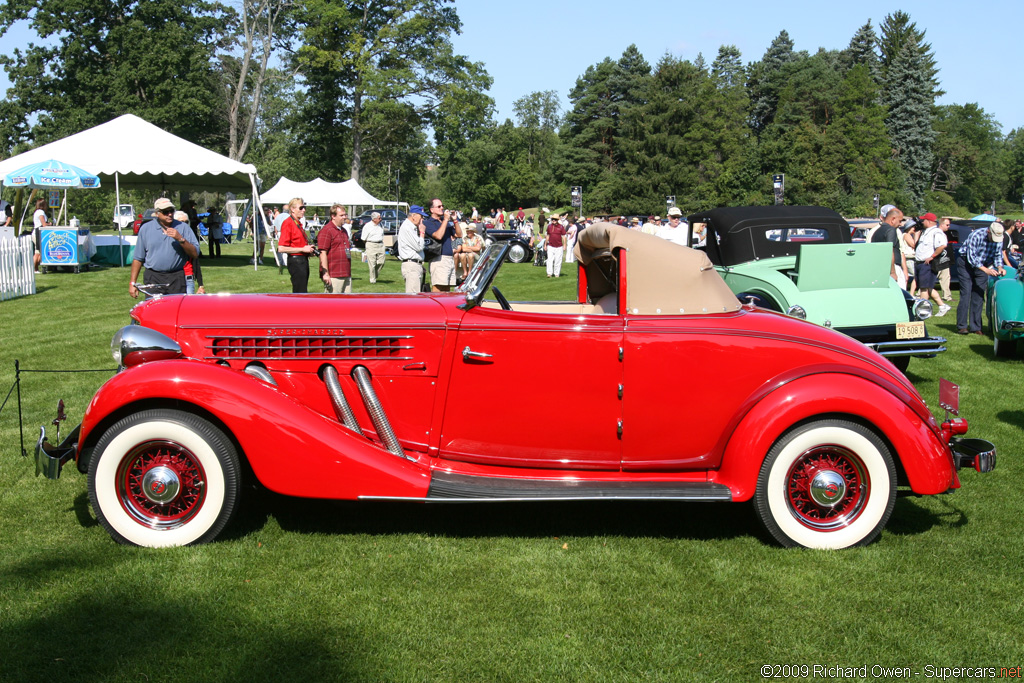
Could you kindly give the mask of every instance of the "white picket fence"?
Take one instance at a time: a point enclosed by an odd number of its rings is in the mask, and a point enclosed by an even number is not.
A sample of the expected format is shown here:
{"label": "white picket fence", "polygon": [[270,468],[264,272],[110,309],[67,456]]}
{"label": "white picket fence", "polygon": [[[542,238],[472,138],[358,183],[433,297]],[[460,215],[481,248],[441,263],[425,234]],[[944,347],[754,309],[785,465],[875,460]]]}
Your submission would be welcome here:
{"label": "white picket fence", "polygon": [[6,238],[0,239],[0,301],[36,293],[33,258],[33,244],[31,235],[19,238]]}

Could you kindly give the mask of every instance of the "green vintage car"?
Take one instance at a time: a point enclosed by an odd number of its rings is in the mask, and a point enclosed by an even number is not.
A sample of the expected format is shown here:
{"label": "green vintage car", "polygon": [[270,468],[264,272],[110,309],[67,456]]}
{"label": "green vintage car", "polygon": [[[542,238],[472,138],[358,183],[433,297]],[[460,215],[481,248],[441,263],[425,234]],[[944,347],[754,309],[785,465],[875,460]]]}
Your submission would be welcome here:
{"label": "green vintage car", "polygon": [[1016,351],[1024,351],[1024,268],[1018,269],[1007,267],[1005,276],[998,278],[990,278],[987,294],[988,317],[994,342],[994,355],[998,357],[1012,357]]}
{"label": "green vintage car", "polygon": [[801,318],[846,334],[868,345],[905,372],[911,357],[930,358],[945,350],[946,338],[928,336],[924,321],[933,315],[930,302],[914,299],[890,277],[892,246],[885,243],[852,243],[850,226],[839,214],[827,208],[812,206],[754,206],[716,209],[688,216],[691,233],[695,224],[706,224],[706,244],[701,247],[740,300]]}

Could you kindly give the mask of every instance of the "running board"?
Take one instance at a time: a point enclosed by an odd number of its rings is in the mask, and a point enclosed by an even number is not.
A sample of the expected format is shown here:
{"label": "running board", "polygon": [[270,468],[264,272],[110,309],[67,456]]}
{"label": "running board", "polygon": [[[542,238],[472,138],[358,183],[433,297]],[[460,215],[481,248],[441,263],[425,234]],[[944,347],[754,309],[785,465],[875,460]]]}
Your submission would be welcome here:
{"label": "running board", "polygon": [[472,476],[434,471],[425,502],[493,502],[531,500],[627,500],[732,501],[730,489],[724,485],[708,482],[641,482],[515,479]]}

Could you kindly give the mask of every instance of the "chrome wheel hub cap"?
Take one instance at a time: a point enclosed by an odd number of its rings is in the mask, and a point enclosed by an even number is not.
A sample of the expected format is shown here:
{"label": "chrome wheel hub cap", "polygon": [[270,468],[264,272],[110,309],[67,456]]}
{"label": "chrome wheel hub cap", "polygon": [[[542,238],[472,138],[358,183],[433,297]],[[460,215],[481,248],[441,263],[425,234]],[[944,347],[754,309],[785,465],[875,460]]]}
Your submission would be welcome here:
{"label": "chrome wheel hub cap", "polygon": [[811,497],[816,504],[823,507],[831,507],[842,501],[846,493],[846,481],[840,474],[832,470],[824,470],[817,473],[813,478],[810,484],[809,491]]}
{"label": "chrome wheel hub cap", "polygon": [[165,466],[157,466],[147,471],[143,477],[142,491],[146,498],[158,505],[164,505],[173,501],[177,496],[180,490],[180,479],[174,470]]}

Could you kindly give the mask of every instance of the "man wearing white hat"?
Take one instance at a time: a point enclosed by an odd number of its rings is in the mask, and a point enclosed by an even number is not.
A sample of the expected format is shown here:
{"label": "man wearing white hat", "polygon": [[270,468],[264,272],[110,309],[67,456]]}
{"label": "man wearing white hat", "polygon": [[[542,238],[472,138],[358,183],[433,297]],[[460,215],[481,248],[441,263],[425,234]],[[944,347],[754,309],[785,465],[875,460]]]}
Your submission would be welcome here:
{"label": "man wearing white hat", "polygon": [[138,298],[137,281],[143,266],[145,266],[145,284],[150,285],[163,285],[161,294],[186,294],[185,264],[198,257],[199,243],[188,224],[174,219],[175,206],[168,198],[160,198],[154,204],[156,218],[145,223],[140,229],[133,256],[129,293],[132,298]]}
{"label": "man wearing white hat", "polygon": [[989,277],[998,277],[1005,274],[1002,264],[1002,252],[1004,227],[1001,222],[995,221],[986,229],[975,229],[960,246],[957,259],[960,287],[960,298],[957,309],[957,333],[964,335],[969,333],[982,335],[981,323]]}
{"label": "man wearing white hat", "polygon": [[669,224],[657,228],[656,236],[660,237],[681,246],[690,246],[688,242],[688,225],[682,219],[682,211],[677,207],[673,206],[668,211]]}

